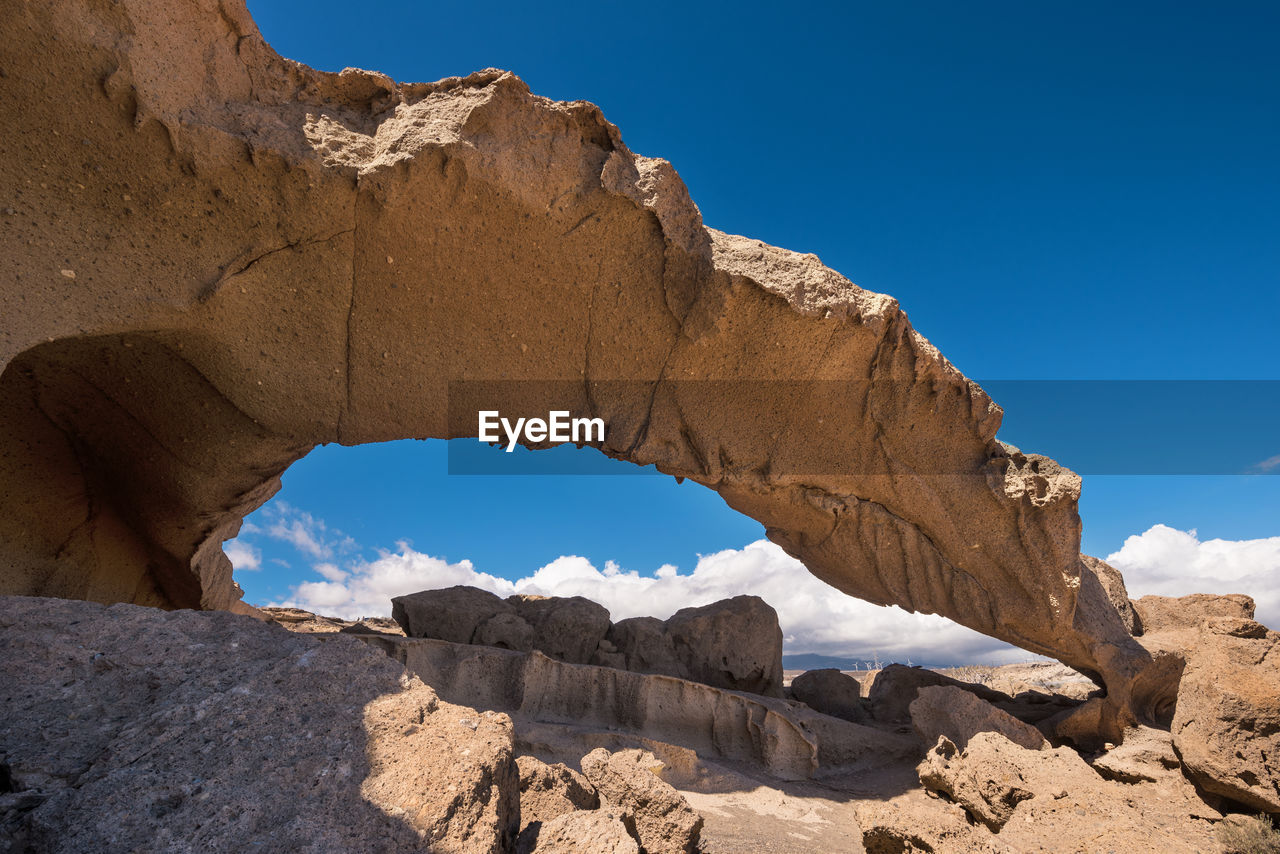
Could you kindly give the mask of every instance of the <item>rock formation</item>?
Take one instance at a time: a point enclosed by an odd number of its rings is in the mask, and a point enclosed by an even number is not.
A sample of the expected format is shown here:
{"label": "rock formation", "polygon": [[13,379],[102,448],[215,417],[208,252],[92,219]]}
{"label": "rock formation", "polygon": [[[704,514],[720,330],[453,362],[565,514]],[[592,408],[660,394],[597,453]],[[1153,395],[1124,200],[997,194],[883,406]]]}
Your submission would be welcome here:
{"label": "rock formation", "polygon": [[[8,260],[0,286],[0,592],[226,610],[240,599],[220,544],[279,487],[279,474],[317,444],[475,436],[477,403],[516,416],[564,408],[608,423],[603,453],[701,484],[764,525],[768,536],[836,589],[875,602],[936,614],[1090,673],[1108,691],[1057,723],[1059,733],[1081,742],[1115,740],[1133,723],[1159,723],[1199,690],[1222,701],[1220,718],[1173,722],[1177,747],[1201,742],[1207,756],[1187,759],[1208,786],[1275,810],[1274,705],[1267,677],[1243,692],[1217,681],[1128,607],[1120,575],[1080,555],[1079,477],[1054,462],[999,442],[1000,408],[915,331],[894,299],[860,289],[816,259],[708,228],[670,163],[633,154],[595,105],[536,98],[515,75],[493,69],[431,83],[400,84],[372,71],[318,72],[280,57],[263,41],[241,0],[56,0],[20,4],[0,16],[0,202],[0,249]],[[1250,625],[1225,625],[1177,640],[1206,639],[1224,664],[1241,668],[1275,638]]]}
{"label": "rock formation", "polygon": [[684,747],[704,756],[740,761],[760,766],[779,779],[794,780],[843,769],[850,770],[909,755],[916,749],[912,740],[824,715],[777,699],[741,692],[734,692],[671,677],[561,662],[543,655],[422,638],[403,638],[372,633],[357,636],[383,651],[436,690],[443,699],[510,714],[520,728],[527,724],[555,724],[585,732],[598,743],[608,733]]}
{"label": "rock formation", "polygon": [[275,849],[317,852],[383,850],[496,854],[509,850],[518,830],[519,792],[510,719],[439,701],[435,692],[379,652],[348,636],[331,635],[324,641],[229,613],[159,612],[150,608],[25,597],[0,597],[0,748],[10,788],[22,802],[4,829],[14,846],[0,850],[58,852],[155,850],[232,852],[269,839]]}
{"label": "rock formation", "polygon": [[856,722],[862,722],[869,716],[864,706],[858,681],[836,669],[818,669],[804,672],[794,679],[790,686],[790,695],[819,712]]}
{"label": "rock formation", "polygon": [[595,810],[599,805],[598,795],[590,782],[579,773],[561,763],[549,764],[530,756],[519,756],[517,760],[520,784],[521,823],[526,827],[533,822],[545,823],[562,815],[579,810]]}
{"label": "rock formation", "polygon": [[491,70],[429,84],[400,84],[371,71],[318,72],[281,58],[265,44],[241,2],[55,0],[11,9],[0,24],[1,112],[9,129],[0,145],[6,269],[0,282],[0,564],[4,590],[183,607],[229,608],[238,597],[220,543],[278,487],[278,474],[318,443],[475,435],[475,401],[500,402],[504,414],[565,409],[606,419],[605,453],[709,486],[825,581],[853,596],[944,616],[1103,678],[1121,714],[1144,703],[1128,694],[1147,662],[1095,571],[1079,557],[1078,477],[1050,460],[1013,451],[995,439],[1002,412],[913,328],[894,299],[862,290],[814,258],[707,228],[670,163],[635,155],[594,105],[536,98],[514,74]]}
{"label": "rock formation", "polygon": [[703,820],[677,791],[654,774],[650,767],[661,765],[653,756],[637,750],[612,753],[600,747],[583,758],[581,762],[583,773],[595,787],[603,800],[620,811],[625,825],[635,838],[644,854],[696,854]]}
{"label": "rock formation", "polygon": [[929,686],[921,688],[909,707],[913,728],[927,744],[935,744],[943,736],[961,750],[966,748],[970,739],[979,733],[996,732],[1024,749],[1039,750],[1049,748],[1048,742],[1038,730],[967,691],[953,686]]}
{"label": "rock formation", "polygon": [[665,622],[649,617],[627,619],[612,625],[606,608],[583,597],[512,596],[505,600],[477,588],[459,586],[425,591],[393,598],[393,617],[409,637],[428,638],[528,652],[537,651],[560,661],[672,676],[720,688],[778,697],[782,695],[782,635],[776,611],[757,596],[740,596],[699,607],[682,609]]}

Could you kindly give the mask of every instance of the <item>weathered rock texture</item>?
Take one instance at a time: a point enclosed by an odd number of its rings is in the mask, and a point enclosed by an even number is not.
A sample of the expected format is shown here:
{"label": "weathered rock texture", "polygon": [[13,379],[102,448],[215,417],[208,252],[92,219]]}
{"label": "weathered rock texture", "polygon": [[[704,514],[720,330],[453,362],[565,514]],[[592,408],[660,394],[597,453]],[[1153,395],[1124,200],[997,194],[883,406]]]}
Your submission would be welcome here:
{"label": "weathered rock texture", "polygon": [[667,675],[730,690],[780,697],[782,693],[782,635],[776,611],[757,596],[738,596],[699,607],[682,609],[664,622],[651,617],[634,618],[612,625],[608,609],[583,597],[512,596],[504,600],[484,590],[465,586],[446,587],[393,598],[393,617],[407,636],[495,647],[525,652],[536,651],[560,661]]}
{"label": "weathered rock texture", "polygon": [[317,852],[383,850],[493,854],[509,850],[518,829],[519,795],[511,722],[506,716],[450,705],[393,661],[355,639],[333,635],[323,641],[229,613],[162,612],[154,609],[27,597],[0,597],[0,753],[24,806],[7,829],[17,851],[241,851],[268,842],[273,850]]}
{"label": "weathered rock texture", "polygon": [[674,788],[660,779],[652,769],[662,765],[651,755],[639,750],[631,750],[612,753],[600,747],[581,759],[582,771],[608,805],[619,810],[626,828],[636,840],[644,854],[696,854],[703,822],[702,818]]}
{"label": "weathered rock texture", "polygon": [[564,814],[578,810],[593,810],[599,806],[599,799],[593,786],[579,773],[561,763],[550,764],[543,762],[532,756],[521,756],[516,760],[519,772],[521,821],[524,826],[534,822],[545,823]]}
{"label": "weathered rock texture", "polygon": [[641,850],[628,831],[622,819],[610,811],[593,810],[567,813],[540,825],[530,827],[521,834],[515,854],[641,854]]}
{"label": "weathered rock texture", "polygon": [[433,687],[447,701],[462,699],[479,708],[509,713],[521,727],[527,722],[558,724],[607,732],[625,733],[695,750],[701,756],[754,763],[780,779],[805,779],[817,773],[869,764],[910,755],[916,750],[914,740],[851,723],[780,700],[743,692],[733,692],[671,677],[637,673],[605,667],[569,664],[542,655],[441,641],[370,634],[359,637],[382,650]]}
{"label": "weathered rock texture", "polygon": [[[0,277],[0,571],[4,590],[184,607],[229,608],[238,595],[220,545],[278,486],[278,474],[318,443],[475,435],[474,395],[514,415],[565,409],[606,419],[605,453],[710,486],[835,588],[871,601],[938,614],[1104,678],[1117,715],[1144,704],[1130,692],[1147,660],[1096,572],[1079,557],[1078,477],[1047,458],[1015,452],[995,439],[1002,412],[914,329],[894,299],[862,290],[814,258],[707,228],[670,163],[634,155],[594,105],[535,98],[515,75],[491,70],[429,84],[401,84],[366,70],[324,74],[280,58],[265,44],[240,0],[54,0],[16,5],[0,17],[0,113],[7,131],[0,140],[0,251],[10,260]],[[498,381],[483,394],[457,382]]]}
{"label": "weathered rock texture", "polygon": [[817,669],[804,672],[795,678],[790,685],[791,696],[818,711],[855,722],[863,722],[869,716],[862,701],[860,685],[856,679],[836,669]]}
{"label": "weathered rock texture", "polygon": [[939,738],[944,736],[962,750],[966,748],[970,739],[982,732],[996,732],[1025,749],[1036,750],[1048,748],[1049,744],[1040,731],[965,690],[949,686],[928,686],[921,688],[909,707],[913,728],[928,745],[936,744]]}

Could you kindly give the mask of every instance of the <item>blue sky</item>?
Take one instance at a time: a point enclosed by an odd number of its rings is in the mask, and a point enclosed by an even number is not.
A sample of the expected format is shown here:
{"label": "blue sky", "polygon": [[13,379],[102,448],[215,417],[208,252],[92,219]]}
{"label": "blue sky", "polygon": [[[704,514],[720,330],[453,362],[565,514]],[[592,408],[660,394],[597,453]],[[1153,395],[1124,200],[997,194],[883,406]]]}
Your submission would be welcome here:
{"label": "blue sky", "polygon": [[[1085,3],[941,2],[822,4],[456,4],[251,0],[249,6],[268,41],[284,55],[323,69],[370,67],[402,80],[431,80],[492,66],[514,70],[540,95],[597,102],[634,151],[672,161],[709,225],[817,255],[863,287],[897,296],[917,327],[969,376],[984,380],[1280,380],[1276,354],[1280,277],[1280,6],[1268,3]],[[700,555],[743,549],[763,536],[759,525],[729,511],[710,491],[658,477],[470,477],[445,475],[443,442],[319,449],[286,473],[284,490],[240,538],[237,578],[254,602],[297,600],[295,587],[316,580],[317,555],[280,536],[285,518],[336,543],[327,560],[339,574],[394,554],[425,554],[506,580],[525,579],[562,556],[580,556],[602,573],[609,561],[647,577],[668,563],[692,574]],[[1179,583],[1252,585],[1262,601],[1279,573],[1280,476],[1087,475],[1082,502],[1085,551],[1106,557],[1140,534],[1127,575],[1150,592],[1177,592]],[[1202,416],[1182,434],[1202,458],[1245,443],[1280,455],[1274,395],[1259,419],[1202,419],[1213,407],[1192,394],[1164,404]],[[1008,411],[1003,439],[1071,461],[1071,440],[1002,399]],[[788,647],[863,654],[867,637],[835,637],[808,627]],[[1087,442],[1098,443],[1133,420],[1124,400],[1099,404]],[[940,649],[930,638],[894,623],[885,650]],[[1205,545],[1217,541],[1263,541],[1262,545]],[[966,655],[997,654],[975,642]]]}

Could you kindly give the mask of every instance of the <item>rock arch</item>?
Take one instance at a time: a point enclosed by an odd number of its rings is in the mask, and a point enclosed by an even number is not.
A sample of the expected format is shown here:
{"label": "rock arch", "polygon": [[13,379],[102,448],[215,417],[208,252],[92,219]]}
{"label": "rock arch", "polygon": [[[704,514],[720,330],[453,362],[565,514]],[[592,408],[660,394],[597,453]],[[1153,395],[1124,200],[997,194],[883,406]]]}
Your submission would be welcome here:
{"label": "rock arch", "polygon": [[463,435],[448,415],[450,382],[499,381],[522,407],[588,410],[611,424],[606,453],[701,483],[753,518],[815,574],[853,596],[935,613],[1102,677],[1119,703],[1149,657],[1129,635],[1097,571],[1079,557],[1078,476],[1050,461],[997,442],[1000,409],[915,331],[894,299],[862,290],[814,258],[708,229],[670,164],[632,154],[595,105],[538,98],[513,74],[492,70],[430,84],[399,84],[369,71],[318,72],[279,57],[262,40],[240,0],[125,0],[114,5],[61,0],[23,6],[0,24],[3,35],[3,187],[11,205],[0,240],[13,263],[1,287],[0,366],[0,591],[227,609],[238,599],[220,543],[276,489],[280,472],[315,445]]}

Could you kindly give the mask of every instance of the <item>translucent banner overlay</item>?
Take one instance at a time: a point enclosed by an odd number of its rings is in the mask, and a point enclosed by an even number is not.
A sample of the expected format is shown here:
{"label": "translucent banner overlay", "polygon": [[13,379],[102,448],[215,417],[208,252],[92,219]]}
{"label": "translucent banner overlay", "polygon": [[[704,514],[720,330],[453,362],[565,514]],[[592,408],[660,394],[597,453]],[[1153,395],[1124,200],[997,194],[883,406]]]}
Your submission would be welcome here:
{"label": "translucent banner overlay", "polygon": [[[601,418],[607,431],[603,447],[627,457],[633,449],[662,445],[703,468],[768,462],[768,474],[785,476],[950,475],[980,473],[986,463],[974,424],[983,409],[955,385],[924,382],[705,380],[650,382],[612,381],[590,382],[522,380],[450,382],[448,473],[459,475],[653,475],[656,469],[610,460],[580,422],[583,449],[541,438],[535,451],[518,446],[508,453],[513,428],[527,428],[530,418],[545,422],[548,435],[557,421],[566,437],[573,419]],[[1044,455],[1083,475],[1280,475],[1280,380],[1078,380],[990,380],[977,383],[1005,411],[997,438],[1026,452]],[[479,442],[480,412],[487,412],[494,444]]]}

